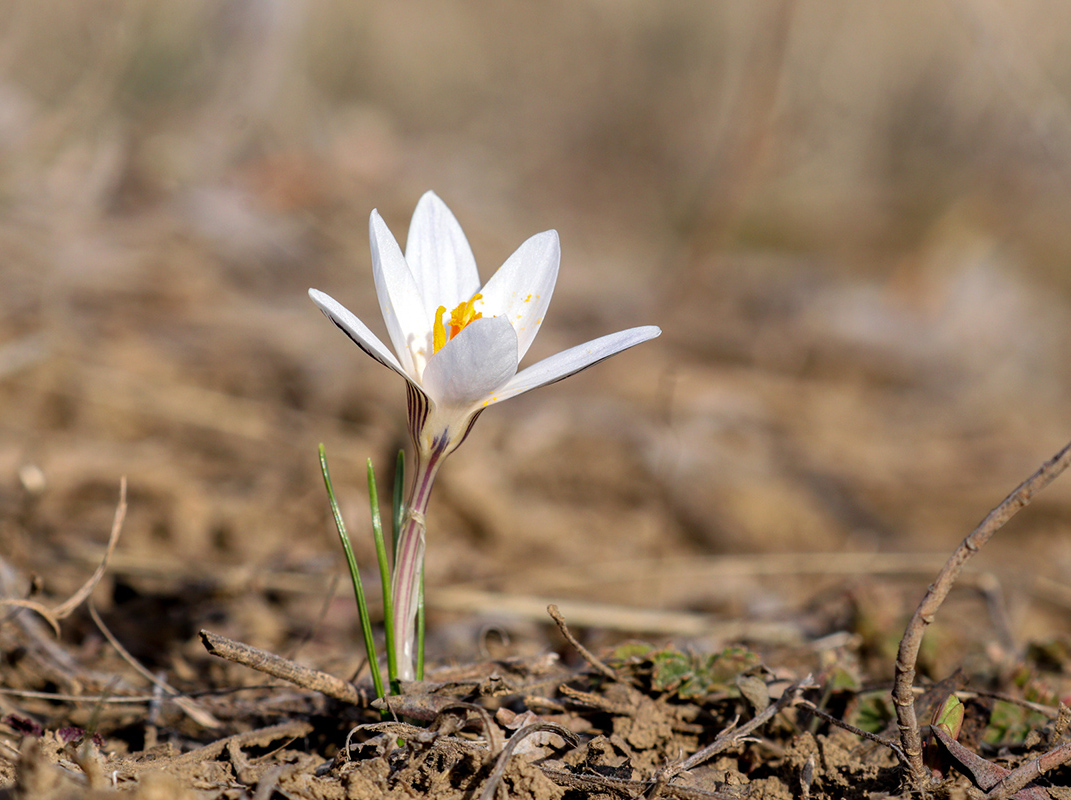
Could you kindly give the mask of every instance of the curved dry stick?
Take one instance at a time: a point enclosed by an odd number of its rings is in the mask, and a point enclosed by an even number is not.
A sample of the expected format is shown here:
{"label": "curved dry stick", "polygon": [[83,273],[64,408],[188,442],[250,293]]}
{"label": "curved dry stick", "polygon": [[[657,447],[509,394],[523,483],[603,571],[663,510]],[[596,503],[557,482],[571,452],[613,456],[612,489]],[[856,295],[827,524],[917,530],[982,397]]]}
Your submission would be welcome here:
{"label": "curved dry stick", "polygon": [[101,562],[92,576],[65,602],[51,609],[36,601],[26,599],[4,598],[0,599],[0,607],[11,606],[25,608],[33,611],[43,618],[52,628],[57,638],[61,635],[59,621],[65,619],[88,598],[105,573],[111,556],[116,548],[127,510],[127,479],[123,475],[120,480],[120,494],[106,550]]}
{"label": "curved dry stick", "polygon": [[437,723],[446,715],[452,714],[461,718],[459,729],[464,727],[468,722],[467,712],[474,712],[483,729],[488,742],[488,748],[492,758],[497,757],[503,748],[502,733],[493,720],[489,711],[481,706],[471,703],[458,701],[447,705],[440,709],[431,729],[439,730]]}
{"label": "curved dry stick", "polygon": [[797,696],[802,689],[813,688],[812,678],[809,674],[803,679],[787,687],[776,701],[771,703],[751,720],[740,727],[736,727],[739,717],[735,718],[721,731],[713,742],[682,761],[666,765],[657,771],[644,794],[649,800],[656,800],[665,792],[682,788],[671,786],[671,782],[680,774],[701,765],[732,745],[746,741],[751,733],[774,717],[778,712],[795,702]]}
{"label": "curved dry stick", "polygon": [[867,731],[850,724],[821,709],[808,700],[802,700],[798,702],[799,707],[831,724],[855,735],[869,740],[886,747],[893,751],[901,761],[905,760],[901,746],[894,741],[884,736]]}
{"label": "curved dry stick", "polygon": [[770,720],[779,712],[793,703],[800,691],[813,687],[813,680],[810,674],[802,679],[788,686],[777,700],[769,705],[748,722],[738,728],[731,726],[724,731],[709,745],[701,749],[680,763],[678,772],[690,770],[709,760],[718,753],[747,736]]}
{"label": "curved dry stick", "polygon": [[594,669],[612,682],[621,682],[620,678],[615,671],[599,659],[580,643],[570,631],[564,618],[556,604],[548,604],[547,612],[556,624],[562,634],[584,660]]}
{"label": "curved dry stick", "polygon": [[988,800],[997,789],[994,787],[1001,787],[999,797],[1003,800],[1013,796],[1018,800],[1051,800],[1050,794],[1040,786],[1027,786],[1028,783],[1039,775],[1039,771],[1030,772],[1030,767],[1038,763],[1040,758],[1022,766],[1013,773],[1007,769],[985,759],[962,745],[945,730],[945,726],[939,724],[932,727],[934,736],[954,762],[953,766],[959,772],[969,776],[972,782],[979,788],[990,793],[985,796]]}
{"label": "curved dry stick", "polygon": [[113,522],[107,546],[103,558],[92,576],[83,585],[79,590],[66,601],[52,610],[55,617],[61,620],[67,617],[91,595],[94,589],[105,573],[110,559],[117,545],[127,511],[127,480],[125,475],[120,478],[120,495],[114,515]]}
{"label": "curved dry stick", "polygon": [[913,689],[917,659],[925,630],[934,620],[936,613],[954,584],[967,560],[972,556],[1017,512],[1031,502],[1036,493],[1044,488],[1071,464],[1071,442],[1003,499],[963,541],[949,558],[923,598],[911,619],[900,642],[895,667],[895,681],[892,697],[896,709],[903,752],[913,781],[919,789],[927,784],[929,773],[923,762],[920,731],[914,704]]}
{"label": "curved dry stick", "polygon": [[496,761],[495,766],[480,796],[480,800],[493,800],[513,752],[522,740],[537,732],[549,732],[558,735],[565,741],[575,747],[579,746],[580,740],[574,733],[555,723],[544,721],[529,724],[514,733],[503,748]]}
{"label": "curved dry stick", "polygon": [[59,638],[61,634],[59,622],[53,614],[51,609],[39,602],[27,599],[9,598],[0,598],[0,608],[8,607],[23,608],[28,609],[34,612],[44,619],[50,626],[55,636]]}
{"label": "curved dry stick", "polygon": [[1066,743],[1030,761],[1010,772],[996,784],[989,789],[986,800],[1006,800],[1006,798],[1019,796],[1021,791],[1045,772],[1071,760],[1071,743]]}
{"label": "curved dry stick", "polygon": [[101,633],[121,657],[126,662],[155,686],[167,693],[172,701],[197,724],[209,729],[219,728],[221,723],[210,711],[197,701],[184,695],[161,678],[156,676],[139,662],[118,640],[105,624],[97,612],[94,604],[90,601],[87,607],[91,617]]}

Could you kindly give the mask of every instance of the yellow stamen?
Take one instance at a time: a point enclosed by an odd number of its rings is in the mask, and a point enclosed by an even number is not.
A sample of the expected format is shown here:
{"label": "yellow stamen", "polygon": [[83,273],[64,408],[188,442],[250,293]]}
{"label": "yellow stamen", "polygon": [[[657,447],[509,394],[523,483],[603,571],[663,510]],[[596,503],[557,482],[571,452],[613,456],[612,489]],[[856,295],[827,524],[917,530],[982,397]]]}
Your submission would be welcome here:
{"label": "yellow stamen", "polygon": [[482,318],[482,313],[475,310],[475,303],[482,298],[482,294],[477,293],[470,300],[460,303],[450,314],[449,326],[450,324],[449,337],[442,319],[446,311],[445,305],[437,308],[433,329],[433,352],[438,352],[448,341],[456,336],[469,324],[474,320]]}
{"label": "yellow stamen", "polygon": [[433,326],[433,353],[437,353],[445,344],[447,340],[446,332],[442,318],[446,311],[445,306],[439,306],[435,314],[435,318]]}
{"label": "yellow stamen", "polygon": [[459,305],[451,314],[450,322],[451,328],[450,339],[455,336],[470,323],[476,319],[482,318],[482,313],[476,312],[474,306],[476,301],[482,299],[482,294],[477,293],[470,300]]}

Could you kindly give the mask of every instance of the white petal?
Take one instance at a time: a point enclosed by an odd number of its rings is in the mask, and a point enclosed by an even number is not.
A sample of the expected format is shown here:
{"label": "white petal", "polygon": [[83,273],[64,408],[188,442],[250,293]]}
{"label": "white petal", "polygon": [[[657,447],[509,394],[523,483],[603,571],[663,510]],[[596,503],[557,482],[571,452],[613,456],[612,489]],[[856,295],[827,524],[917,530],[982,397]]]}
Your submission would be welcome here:
{"label": "white petal", "polygon": [[373,265],[373,273],[380,307],[399,362],[408,374],[416,377],[413,354],[426,350],[430,341],[432,320],[427,313],[416,281],[394,237],[377,211],[373,210],[370,217],[370,242]]}
{"label": "white petal", "polygon": [[508,384],[492,396],[489,404],[493,404],[536,388],[561,380],[629,348],[660,335],[661,331],[657,326],[643,326],[611,334],[555,354],[517,373]]}
{"label": "white petal", "polygon": [[353,341],[361,349],[377,361],[402,375],[408,379],[399,362],[386,346],[350,311],[325,293],[309,288],[309,296],[325,315]]}
{"label": "white petal", "polygon": [[481,287],[473,253],[461,227],[450,210],[438,196],[429,191],[419,201],[414,212],[408,234],[405,257],[424,299],[426,312],[430,317],[440,305],[451,311],[461,303],[470,299]]}
{"label": "white petal", "polygon": [[518,363],[516,337],[512,327],[505,318],[487,318],[474,320],[429,360],[422,378],[423,389],[436,405],[458,408],[465,408],[481,401],[512,378],[516,372]]}
{"label": "white petal", "polygon": [[492,277],[481,291],[484,299],[475,307],[486,316],[505,316],[517,331],[518,345],[518,360],[522,358],[529,348],[538,331],[550,302],[557,276],[560,259],[560,246],[557,232],[552,230],[535,235],[523,243],[506,261]]}

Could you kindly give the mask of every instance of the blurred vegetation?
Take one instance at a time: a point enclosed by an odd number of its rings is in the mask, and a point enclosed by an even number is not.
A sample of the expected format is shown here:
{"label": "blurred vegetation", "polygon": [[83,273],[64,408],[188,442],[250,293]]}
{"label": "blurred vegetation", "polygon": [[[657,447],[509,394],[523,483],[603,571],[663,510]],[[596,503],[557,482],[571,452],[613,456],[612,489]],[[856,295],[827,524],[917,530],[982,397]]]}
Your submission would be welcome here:
{"label": "blurred vegetation", "polygon": [[[631,324],[660,323],[665,337],[625,359],[485,417],[445,476],[429,553],[429,583],[455,582],[747,613],[748,576],[685,580],[641,566],[700,553],[946,549],[1068,437],[1071,268],[1071,61],[1067,15],[1053,2],[906,1],[897,4],[595,0],[532,3],[321,0],[14,0],[0,7],[0,468],[11,503],[23,503],[19,469],[40,464],[48,488],[5,528],[25,556],[35,538],[86,536],[107,525],[114,480],[131,473],[130,546],[167,556],[287,563],[334,552],[314,467],[315,442],[328,440],[340,486],[359,486],[366,456],[386,464],[404,440],[400,386],[330,329],[304,297],[309,285],[329,291],[380,331],[369,268],[366,218],[377,206],[400,239],[416,199],[430,187],[448,202],[469,235],[485,278],[528,235],[555,226],[563,239],[562,279],[534,356]],[[1071,573],[1066,532],[1071,492],[1055,486],[1009,534],[1008,555],[1037,558],[1058,578]],[[362,501],[339,490],[344,512],[363,519]]]}
{"label": "blurred vegetation", "polygon": [[1071,117],[1066,100],[1071,82],[1062,18],[1048,3],[996,4],[906,2],[890,7],[862,7],[848,2],[716,4],[700,2],[400,3],[382,4],[335,0],[58,2],[10,2],[0,14],[0,140],[3,189],[11,204],[40,196],[40,183],[54,177],[52,204],[72,203],[69,181],[98,183],[92,206],[144,211],[146,200],[234,178],[234,170],[274,155],[313,161],[337,183],[326,191],[340,202],[405,206],[424,185],[488,210],[502,206],[561,209],[681,245],[694,258],[727,244],[841,252],[852,245],[916,247],[938,218],[964,203],[974,224],[1015,238],[1037,268],[1066,289],[1069,239],[1061,223],[1068,205]]}

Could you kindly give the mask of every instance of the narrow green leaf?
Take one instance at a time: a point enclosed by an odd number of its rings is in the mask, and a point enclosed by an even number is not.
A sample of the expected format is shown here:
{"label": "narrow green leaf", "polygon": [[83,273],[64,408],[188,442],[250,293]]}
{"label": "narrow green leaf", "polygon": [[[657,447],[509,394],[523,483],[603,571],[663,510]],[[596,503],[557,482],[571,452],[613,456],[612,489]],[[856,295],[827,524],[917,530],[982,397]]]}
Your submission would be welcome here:
{"label": "narrow green leaf", "polygon": [[369,613],[357,564],[333,488],[327,463],[324,445],[320,443],[319,448],[319,456],[321,469],[337,529],[345,555],[353,586],[372,678],[377,697],[381,697],[385,694],[377,660]]}
{"label": "narrow green leaf", "polygon": [[398,693],[396,685],[397,675],[397,657],[394,644],[393,615],[393,600],[390,565],[387,556],[374,469],[371,459],[367,459],[368,486],[373,534],[381,578],[385,625],[385,632],[388,668],[388,676],[392,693]]}

